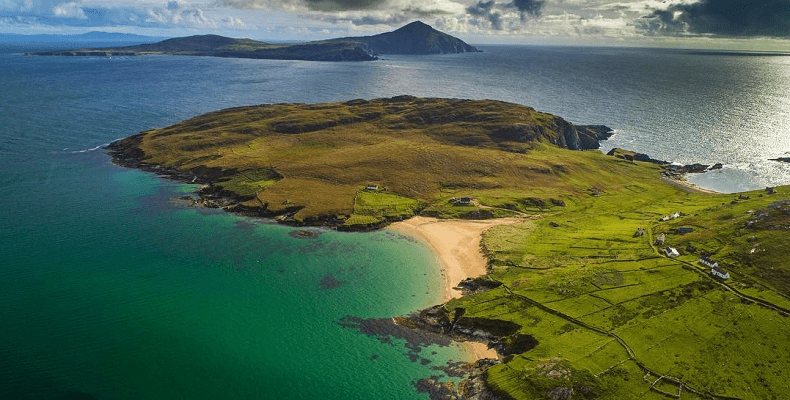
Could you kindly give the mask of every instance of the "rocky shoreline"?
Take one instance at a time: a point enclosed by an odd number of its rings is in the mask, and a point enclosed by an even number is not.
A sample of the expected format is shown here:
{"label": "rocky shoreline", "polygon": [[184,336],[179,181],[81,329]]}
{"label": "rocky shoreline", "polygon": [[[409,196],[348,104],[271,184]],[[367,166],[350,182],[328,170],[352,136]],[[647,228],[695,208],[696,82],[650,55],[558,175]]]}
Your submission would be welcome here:
{"label": "rocky shoreline", "polygon": [[684,181],[687,173],[702,173],[715,170],[722,169],[723,163],[707,164],[702,164],[698,163],[683,165],[673,164],[669,162],[652,158],[646,154],[631,151],[618,148],[613,148],[606,155],[630,161],[636,161],[649,162],[663,166],[662,176],[675,180]]}
{"label": "rocky shoreline", "polygon": [[179,199],[184,201],[191,206],[220,209],[239,215],[248,217],[267,218],[284,225],[296,227],[305,227],[310,226],[330,228],[343,231],[371,231],[383,228],[391,223],[403,219],[385,219],[378,223],[373,224],[349,226],[343,225],[344,221],[332,216],[319,216],[299,221],[293,218],[294,214],[301,210],[301,206],[286,207],[275,212],[262,207],[248,207],[240,204],[253,198],[240,195],[217,187],[214,183],[228,176],[232,176],[238,172],[234,169],[226,169],[202,167],[185,171],[145,162],[146,154],[138,147],[145,132],[110,143],[106,146],[107,152],[111,157],[113,163],[125,167],[150,172],[162,177],[179,182],[191,184],[198,184],[203,186],[195,193],[199,197],[185,196]]}

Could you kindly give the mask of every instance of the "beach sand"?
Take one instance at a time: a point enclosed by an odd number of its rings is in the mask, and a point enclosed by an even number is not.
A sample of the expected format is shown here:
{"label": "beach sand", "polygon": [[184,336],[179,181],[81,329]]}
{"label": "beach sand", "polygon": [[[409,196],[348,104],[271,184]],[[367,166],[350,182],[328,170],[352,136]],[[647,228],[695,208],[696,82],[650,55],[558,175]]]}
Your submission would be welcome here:
{"label": "beach sand", "polygon": [[[389,228],[404,234],[414,237],[428,245],[436,256],[443,278],[443,294],[442,298],[444,302],[462,295],[455,287],[460,281],[470,277],[476,277],[486,274],[487,262],[480,249],[480,242],[484,231],[494,226],[515,223],[524,220],[519,218],[507,218],[487,220],[440,220],[432,218],[418,216],[390,225]],[[497,358],[497,353],[482,343],[470,342],[465,342],[461,344],[473,359],[490,358]]]}
{"label": "beach sand", "polygon": [[683,180],[675,179],[664,176],[661,177],[662,181],[679,189],[689,193],[699,193],[714,194],[718,194],[719,192],[701,188],[687,181]]}

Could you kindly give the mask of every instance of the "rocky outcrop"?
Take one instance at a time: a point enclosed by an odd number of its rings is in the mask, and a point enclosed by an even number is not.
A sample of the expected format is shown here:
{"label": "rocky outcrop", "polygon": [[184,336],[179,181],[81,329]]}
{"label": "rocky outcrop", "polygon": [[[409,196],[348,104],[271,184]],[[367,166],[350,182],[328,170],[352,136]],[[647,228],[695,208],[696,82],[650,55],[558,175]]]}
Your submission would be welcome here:
{"label": "rocky outcrop", "polygon": [[648,155],[618,148],[612,148],[607,155],[630,161],[638,161],[654,163],[663,166],[664,170],[661,174],[668,178],[678,180],[683,180],[685,175],[689,173],[702,173],[723,168],[723,163],[718,163],[711,165],[698,163],[683,165],[670,164],[669,162],[652,158]]}
{"label": "rocky outcrop", "polygon": [[492,132],[492,136],[499,139],[526,143],[545,139],[556,146],[572,150],[590,150],[600,148],[600,141],[605,140],[612,136],[614,132],[611,128],[603,125],[586,125],[576,126],[559,117],[555,117],[554,121],[548,126],[529,124],[518,124],[498,129]]}

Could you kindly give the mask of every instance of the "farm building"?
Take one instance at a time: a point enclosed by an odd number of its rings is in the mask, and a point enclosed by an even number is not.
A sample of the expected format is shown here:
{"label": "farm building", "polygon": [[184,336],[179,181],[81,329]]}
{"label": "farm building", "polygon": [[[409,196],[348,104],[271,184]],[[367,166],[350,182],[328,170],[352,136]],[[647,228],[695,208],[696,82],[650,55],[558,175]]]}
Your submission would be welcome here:
{"label": "farm building", "polygon": [[364,188],[367,190],[372,190],[374,191],[379,189],[379,186],[375,184],[369,184]]}
{"label": "farm building", "polygon": [[633,237],[640,237],[644,235],[645,233],[645,232],[644,228],[640,227],[639,227],[634,234]]}
{"label": "farm building", "polygon": [[664,244],[666,236],[664,233],[662,233],[656,238],[655,243],[656,245],[660,246]]}
{"label": "farm building", "polygon": [[711,274],[722,279],[729,279],[730,276],[728,272],[717,266],[711,268]]}
{"label": "farm building", "polygon": [[682,228],[678,228],[676,231],[677,234],[681,234],[690,233],[694,231],[694,229],[690,227],[680,227]]}
{"label": "farm building", "polygon": [[665,250],[667,257],[676,257],[680,255],[678,251],[674,248],[670,247],[666,247]]}
{"label": "farm building", "polygon": [[470,204],[472,199],[469,197],[462,197],[457,200],[457,204],[463,205],[467,205]]}
{"label": "farm building", "polygon": [[718,263],[714,261],[707,257],[700,257],[699,262],[704,265],[711,268],[718,268]]}

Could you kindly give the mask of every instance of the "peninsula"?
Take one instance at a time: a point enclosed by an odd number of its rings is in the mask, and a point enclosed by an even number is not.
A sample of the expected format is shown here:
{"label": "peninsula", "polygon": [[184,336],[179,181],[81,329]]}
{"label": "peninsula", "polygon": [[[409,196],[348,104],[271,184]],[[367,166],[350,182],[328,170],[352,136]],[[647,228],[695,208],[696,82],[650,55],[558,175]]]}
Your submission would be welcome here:
{"label": "peninsula", "polygon": [[[782,187],[736,194],[689,191],[662,181],[663,166],[619,151],[611,156],[592,150],[611,133],[605,126],[576,126],[558,117],[516,104],[487,100],[436,99],[401,96],[392,98],[320,104],[277,104],[235,108],[202,115],[169,127],[151,130],[109,145],[116,163],[203,185],[200,203],[250,215],[276,217],[289,225],[322,224],[344,229],[377,228],[404,218],[394,228],[426,240],[438,256],[446,278],[445,303],[396,319],[400,328],[430,331],[462,341],[481,342],[500,357],[479,361],[460,385],[438,382],[437,398],[492,399],[624,399],[628,398],[733,399],[783,398],[790,388],[790,327],[790,261],[787,256],[787,232],[790,228],[790,187]],[[366,325],[361,318],[347,318],[349,328]],[[462,220],[488,220],[464,226]],[[417,386],[423,390],[432,383],[424,380]],[[438,225],[451,218],[454,225]]]}
{"label": "peninsula", "polygon": [[157,43],[111,48],[97,48],[29,53],[30,55],[79,56],[126,56],[149,55],[179,55],[239,58],[322,61],[372,61],[385,54],[439,54],[477,52],[478,50],[459,39],[436,30],[420,21],[416,21],[393,31],[370,36],[341,38],[293,44],[276,44],[247,39],[237,39],[214,35],[203,35],[168,39]]}

